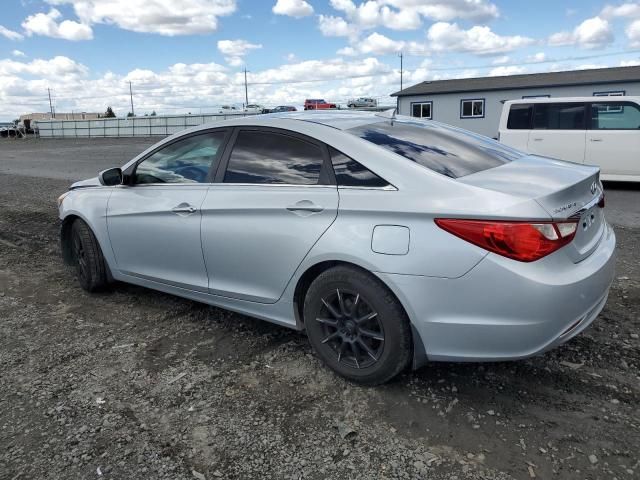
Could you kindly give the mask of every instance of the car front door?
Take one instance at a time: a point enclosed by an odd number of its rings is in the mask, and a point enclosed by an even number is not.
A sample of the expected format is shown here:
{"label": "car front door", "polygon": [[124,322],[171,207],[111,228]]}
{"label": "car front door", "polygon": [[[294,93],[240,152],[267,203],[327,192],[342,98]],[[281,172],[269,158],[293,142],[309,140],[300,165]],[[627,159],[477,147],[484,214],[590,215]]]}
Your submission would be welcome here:
{"label": "car front door", "polygon": [[207,292],[208,278],[203,259],[200,233],[201,219],[200,208],[205,197],[212,172],[223,149],[226,132],[218,130],[185,137],[162,147],[138,163],[130,173],[128,184],[115,187],[108,203],[107,216],[108,231],[118,270],[123,274],[190,289]]}
{"label": "car front door", "polygon": [[215,184],[210,186],[202,207],[202,239],[204,256],[209,277],[209,289],[212,294],[264,303],[274,303],[280,298],[293,274],[311,248],[336,218],[338,203],[337,187],[330,184],[328,151],[324,145],[312,139],[283,130],[247,128],[236,131],[223,160]]}
{"label": "car front door", "polygon": [[579,163],[584,163],[586,130],[585,123],[585,103],[536,103],[534,107],[533,120],[533,128],[529,135],[527,151],[534,154]]}
{"label": "car front door", "polygon": [[599,166],[603,175],[640,175],[640,108],[637,104],[627,101],[592,103],[591,108],[591,121],[590,128],[587,132],[586,152],[585,163]]}

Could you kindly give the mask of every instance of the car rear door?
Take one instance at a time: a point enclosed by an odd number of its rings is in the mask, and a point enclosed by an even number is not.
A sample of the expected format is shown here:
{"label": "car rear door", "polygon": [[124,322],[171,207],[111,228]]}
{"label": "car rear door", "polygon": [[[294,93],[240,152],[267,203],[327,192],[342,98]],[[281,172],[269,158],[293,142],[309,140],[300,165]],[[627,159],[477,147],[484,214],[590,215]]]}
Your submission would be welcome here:
{"label": "car rear door", "polygon": [[274,303],[280,298],[293,274],[311,248],[336,218],[338,203],[337,187],[331,184],[329,172],[330,166],[326,146],[312,139],[285,130],[250,127],[243,127],[236,130],[226,151],[215,183],[209,187],[202,208],[202,237],[203,251],[209,278],[209,290],[211,294],[265,303]]}
{"label": "car rear door", "polygon": [[590,128],[587,132],[585,163],[600,166],[603,176],[612,175],[640,175],[640,108],[635,102],[617,100],[613,102],[592,102],[590,112]]}
{"label": "car rear door", "polygon": [[499,140],[500,142],[523,151],[527,151],[529,138],[532,126],[533,108],[533,104],[514,103],[505,105],[500,121]]}
{"label": "car rear door", "polygon": [[130,184],[115,187],[108,203],[107,220],[109,236],[119,271],[124,274],[171,285],[206,292],[208,288],[208,278],[203,259],[200,233],[201,223],[200,209],[212,177],[212,169],[216,166],[229,131],[218,130],[184,137],[161,147],[137,164],[130,173]]}
{"label": "car rear door", "polygon": [[586,131],[585,129],[586,107],[585,103],[534,103],[533,128],[529,136],[527,151],[534,154],[579,163],[584,163]]}

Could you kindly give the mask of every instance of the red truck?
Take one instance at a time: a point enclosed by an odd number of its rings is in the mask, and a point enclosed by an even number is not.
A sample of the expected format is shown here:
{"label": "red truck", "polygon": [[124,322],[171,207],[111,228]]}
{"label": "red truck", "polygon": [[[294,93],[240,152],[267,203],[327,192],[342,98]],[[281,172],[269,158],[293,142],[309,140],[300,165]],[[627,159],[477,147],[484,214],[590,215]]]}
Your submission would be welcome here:
{"label": "red truck", "polygon": [[337,108],[336,104],[327,102],[323,99],[306,99],[304,105],[304,110],[312,110],[329,109],[333,109]]}

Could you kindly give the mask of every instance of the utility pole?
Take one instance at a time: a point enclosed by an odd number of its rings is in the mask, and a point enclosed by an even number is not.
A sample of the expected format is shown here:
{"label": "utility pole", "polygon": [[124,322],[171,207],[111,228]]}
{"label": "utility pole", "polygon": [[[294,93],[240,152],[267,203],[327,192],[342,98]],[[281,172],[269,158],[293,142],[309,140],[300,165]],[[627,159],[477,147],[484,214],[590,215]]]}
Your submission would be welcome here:
{"label": "utility pole", "polygon": [[131,111],[132,116],[135,116],[133,103],[132,88],[132,83],[133,82],[129,81],[130,93]]}
{"label": "utility pole", "polygon": [[403,53],[401,50],[399,54],[400,60],[400,90],[404,89],[403,88]]}
{"label": "utility pole", "polygon": [[244,71],[244,75],[245,93],[245,108],[248,104],[248,97],[247,78],[247,70],[245,66]]}
{"label": "utility pole", "polygon": [[52,104],[50,88],[48,88],[48,95],[50,107],[50,114],[52,119],[55,118],[55,114],[54,113]]}

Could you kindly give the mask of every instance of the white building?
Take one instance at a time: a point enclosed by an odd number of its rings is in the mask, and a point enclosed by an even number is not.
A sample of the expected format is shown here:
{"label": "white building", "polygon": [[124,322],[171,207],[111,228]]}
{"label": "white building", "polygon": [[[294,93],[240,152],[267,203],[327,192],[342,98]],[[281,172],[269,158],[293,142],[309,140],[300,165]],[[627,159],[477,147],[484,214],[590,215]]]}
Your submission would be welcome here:
{"label": "white building", "polygon": [[432,119],[492,137],[497,137],[499,121],[504,101],[516,99],[539,97],[568,97],[614,95],[640,95],[640,65],[630,67],[621,67],[506,76],[457,79],[433,81],[425,81],[392,94],[397,97],[398,110],[400,114]]}

